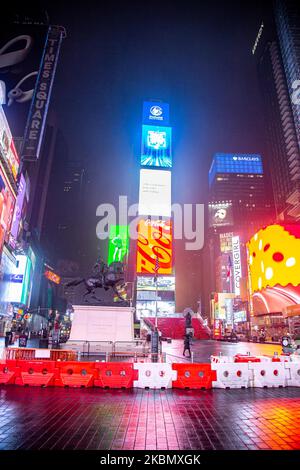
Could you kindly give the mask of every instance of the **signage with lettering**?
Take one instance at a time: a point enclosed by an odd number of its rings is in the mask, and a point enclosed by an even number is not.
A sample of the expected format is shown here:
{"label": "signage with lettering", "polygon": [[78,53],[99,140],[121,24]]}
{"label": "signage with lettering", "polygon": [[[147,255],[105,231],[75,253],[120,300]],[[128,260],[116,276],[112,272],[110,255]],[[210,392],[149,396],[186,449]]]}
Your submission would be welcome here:
{"label": "signage with lettering", "polygon": [[234,285],[234,291],[237,296],[241,295],[240,294],[240,281],[242,273],[241,270],[241,261],[240,244],[240,240],[239,236],[236,236],[232,237],[232,253],[233,263]]}
{"label": "signage with lettering", "polygon": [[24,139],[24,145],[22,151],[22,156],[25,161],[34,161],[38,159],[41,147],[45,124],[49,103],[59,52],[63,34],[62,30],[56,27],[50,27],[49,30],[41,66],[38,77],[34,95],[30,110],[29,116],[26,127]]}

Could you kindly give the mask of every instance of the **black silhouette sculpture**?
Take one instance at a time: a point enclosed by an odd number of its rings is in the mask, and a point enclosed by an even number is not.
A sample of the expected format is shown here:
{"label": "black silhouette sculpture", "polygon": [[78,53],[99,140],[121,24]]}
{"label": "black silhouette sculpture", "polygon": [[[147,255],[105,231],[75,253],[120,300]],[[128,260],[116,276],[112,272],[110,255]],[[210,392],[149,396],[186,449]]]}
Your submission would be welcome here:
{"label": "black silhouette sculpture", "polygon": [[119,292],[124,291],[125,286],[124,277],[124,266],[122,262],[112,262],[109,266],[104,262],[102,258],[99,258],[94,266],[92,275],[88,278],[77,278],[65,284],[65,287],[77,286],[83,283],[86,287],[86,291],[83,295],[84,302],[89,302],[90,299],[99,302],[103,301],[96,295],[96,289],[101,288],[107,291],[107,290],[112,289],[114,293],[120,300],[124,302],[124,299]]}

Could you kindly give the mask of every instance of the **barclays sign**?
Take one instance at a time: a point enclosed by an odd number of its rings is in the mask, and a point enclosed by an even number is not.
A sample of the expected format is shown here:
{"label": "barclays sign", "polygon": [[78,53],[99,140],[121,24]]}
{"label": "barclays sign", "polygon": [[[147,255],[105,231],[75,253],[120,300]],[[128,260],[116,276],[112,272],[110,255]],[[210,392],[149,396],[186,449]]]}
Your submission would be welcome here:
{"label": "barclays sign", "polygon": [[148,102],[148,101],[143,103],[143,124],[168,125],[169,121],[169,104],[165,103]]}

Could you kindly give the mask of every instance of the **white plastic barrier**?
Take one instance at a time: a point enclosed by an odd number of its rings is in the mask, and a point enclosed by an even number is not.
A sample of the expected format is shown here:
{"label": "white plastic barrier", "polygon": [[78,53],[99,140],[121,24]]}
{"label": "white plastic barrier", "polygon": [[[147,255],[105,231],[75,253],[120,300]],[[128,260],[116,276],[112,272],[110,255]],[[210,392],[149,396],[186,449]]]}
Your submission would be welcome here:
{"label": "white plastic barrier", "polygon": [[252,371],[253,377],[253,382],[252,386],[261,388],[266,387],[283,387],[286,385],[285,370],[283,362],[264,362],[262,363],[248,363],[249,370]]}
{"label": "white plastic barrier", "polygon": [[251,386],[252,380],[252,373],[248,366],[248,363],[211,363],[211,369],[216,371],[216,376],[217,380],[212,382],[212,388],[247,388]]}
{"label": "white plastic barrier", "polygon": [[177,379],[177,371],[172,369],[172,364],[168,363],[134,363],[134,369],[138,369],[138,380],[134,380],[134,387],[143,388],[159,389],[164,388],[172,388],[172,381]]}
{"label": "white plastic barrier", "polygon": [[234,361],[234,357],[232,356],[212,356],[214,355],[210,356],[211,362],[212,363],[233,363]]}
{"label": "white plastic barrier", "polygon": [[286,385],[289,386],[293,386],[300,387],[300,362],[296,361],[298,362],[285,362],[284,365],[285,369]]}

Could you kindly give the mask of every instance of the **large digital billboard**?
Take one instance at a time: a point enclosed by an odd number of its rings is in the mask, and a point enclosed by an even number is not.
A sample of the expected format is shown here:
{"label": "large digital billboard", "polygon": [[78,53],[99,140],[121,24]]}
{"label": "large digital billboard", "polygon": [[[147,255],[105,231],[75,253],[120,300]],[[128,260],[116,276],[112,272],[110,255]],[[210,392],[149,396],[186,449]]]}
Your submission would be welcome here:
{"label": "large digital billboard", "polygon": [[1,105],[0,106],[0,158],[4,163],[6,170],[7,175],[11,175],[15,181],[17,178],[19,166],[19,160],[13,140],[9,125],[6,118],[5,114]]}
{"label": "large digital billboard", "polygon": [[136,270],[137,273],[147,273],[151,274],[155,273],[156,259],[159,264],[157,274],[172,274],[172,225],[170,220],[162,220],[142,219],[138,225],[137,257]]}
{"label": "large digital billboard", "polygon": [[6,177],[0,161],[0,253],[4,242],[9,240],[9,234],[11,226],[12,219],[15,202],[15,196],[11,187]]}
{"label": "large digital billboard", "polygon": [[156,102],[152,101],[147,101],[143,103],[143,124],[162,125],[169,125],[169,103]]}
{"label": "large digital billboard", "polygon": [[26,181],[22,173],[21,175],[18,190],[12,222],[11,229],[11,244],[14,245],[18,237],[19,229],[21,220],[21,216],[25,197],[26,191]]}
{"label": "large digital billboard", "polygon": [[43,25],[23,24],[13,24],[8,28],[2,28],[0,32],[0,84],[2,91],[2,102],[10,126],[14,137],[23,137],[30,107],[33,97],[47,36],[48,26]]}
{"label": "large digital billboard", "polygon": [[171,217],[171,171],[162,170],[142,169],[140,172],[139,204],[139,215],[150,216],[158,216]]}
{"label": "large digital billboard", "polygon": [[165,317],[174,315],[175,311],[175,302],[169,301],[171,302],[157,301],[136,301],[136,317],[138,320],[144,317],[156,317],[156,307],[157,309],[157,317]]}
{"label": "large digital billboard", "polygon": [[[156,284],[155,277],[153,276],[137,276],[137,291],[141,290],[143,291],[156,290]],[[157,290],[160,291],[175,291],[175,276],[161,276],[157,277]]]}
{"label": "large digital billboard", "polygon": [[171,146],[172,140],[172,128],[170,127],[149,126],[143,125],[142,128],[142,135],[141,158],[141,165],[145,166],[160,167],[172,167],[172,150]]}
{"label": "large digital billboard", "polygon": [[129,245],[129,230],[127,225],[110,225],[109,235],[108,256],[108,266],[113,262],[123,262],[125,257],[128,255]]}
{"label": "large digital billboard", "polygon": [[212,163],[209,172],[209,184],[211,185],[213,181],[215,176],[219,173],[248,174],[263,174],[262,157],[258,154],[232,154],[218,153],[214,155]]}
{"label": "large digital billboard", "polygon": [[300,305],[300,224],[273,224],[257,232],[250,240],[247,244],[248,261],[249,271],[249,290],[252,295],[253,313],[256,314],[277,312],[281,312],[286,308],[293,305]]}
{"label": "large digital billboard", "polygon": [[208,204],[209,218],[209,227],[217,227],[228,226],[233,225],[233,217],[232,202],[213,202]]}

